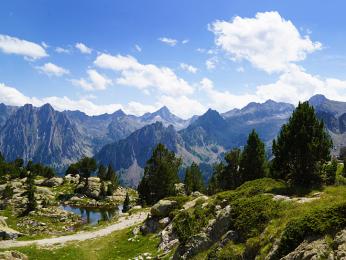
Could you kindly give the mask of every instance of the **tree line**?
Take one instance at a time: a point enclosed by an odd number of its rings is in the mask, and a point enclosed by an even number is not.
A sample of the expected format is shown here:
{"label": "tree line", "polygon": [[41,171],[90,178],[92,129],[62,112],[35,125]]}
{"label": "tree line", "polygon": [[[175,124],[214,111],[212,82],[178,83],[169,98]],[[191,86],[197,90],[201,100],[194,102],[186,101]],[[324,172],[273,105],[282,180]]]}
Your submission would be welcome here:
{"label": "tree line", "polygon": [[[268,160],[265,155],[265,146],[254,129],[250,134],[246,144],[242,150],[235,148],[225,154],[223,161],[214,165],[212,175],[207,186],[204,185],[201,172],[197,164],[193,163],[186,169],[184,182],[187,195],[195,191],[207,192],[212,194],[220,191],[234,189],[247,181],[267,177],[284,180],[291,186],[309,187],[334,184],[337,170],[337,162],[335,158],[331,161],[330,151],[332,147],[332,141],[324,127],[324,123],[317,118],[313,107],[307,102],[299,103],[287,123],[283,125],[277,137],[272,144],[273,159]],[[165,197],[174,195],[175,185],[179,181],[178,174],[181,164],[181,159],[176,157],[174,153],[166,149],[163,144],[159,144],[154,150],[152,156],[148,161],[145,168],[143,177],[138,187],[139,195],[142,203],[150,205]],[[343,171],[346,177],[346,166]],[[346,165],[346,157],[344,163]]]}

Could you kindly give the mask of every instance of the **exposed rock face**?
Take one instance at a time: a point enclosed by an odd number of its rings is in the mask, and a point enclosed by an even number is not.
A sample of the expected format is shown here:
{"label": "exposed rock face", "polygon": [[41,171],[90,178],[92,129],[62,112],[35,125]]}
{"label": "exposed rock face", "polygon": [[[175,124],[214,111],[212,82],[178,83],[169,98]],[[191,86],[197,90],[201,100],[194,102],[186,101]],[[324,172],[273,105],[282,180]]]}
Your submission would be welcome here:
{"label": "exposed rock face", "polygon": [[8,118],[0,133],[0,149],[7,160],[11,161],[17,158],[23,158],[25,162],[31,160],[42,163],[55,166],[65,165],[75,161],[84,155],[91,155],[91,148],[84,140],[76,128],[66,115],[60,112],[55,111],[48,103],[40,108],[36,108],[31,105],[26,105],[20,108]]}
{"label": "exposed rock face", "polygon": [[172,210],[176,207],[177,203],[176,201],[166,200],[161,200],[151,207],[151,215],[154,217],[162,218],[167,217]]}
{"label": "exposed rock face", "polygon": [[325,259],[330,259],[329,256],[330,249],[328,245],[324,240],[325,239],[321,239],[310,242],[308,241],[305,241],[298,246],[295,250],[286,256],[281,259],[285,260],[296,260]]}

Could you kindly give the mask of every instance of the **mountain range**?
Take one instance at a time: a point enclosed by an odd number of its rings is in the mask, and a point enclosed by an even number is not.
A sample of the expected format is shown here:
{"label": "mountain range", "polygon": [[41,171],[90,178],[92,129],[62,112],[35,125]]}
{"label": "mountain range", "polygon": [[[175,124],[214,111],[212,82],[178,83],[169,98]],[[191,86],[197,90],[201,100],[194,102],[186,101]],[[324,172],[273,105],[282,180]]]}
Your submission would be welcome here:
{"label": "mountain range", "polygon": [[[32,160],[51,165],[61,171],[70,163],[76,161],[83,156],[94,156],[100,162],[107,165],[111,164],[119,172],[124,183],[131,186],[136,186],[141,177],[146,162],[150,156],[153,148],[159,143],[163,143],[170,149],[182,157],[184,167],[194,161],[200,164],[207,178],[211,170],[211,165],[222,158],[225,152],[234,147],[242,147],[246,142],[247,136],[252,129],[256,129],[265,144],[270,155],[271,141],[275,138],[281,127],[288,119],[295,107],[291,104],[269,100],[263,103],[250,103],[242,109],[235,109],[221,114],[214,110],[210,109],[201,116],[195,116],[188,120],[184,120],[171,113],[167,107],[163,107],[157,111],[140,116],[128,115],[121,110],[108,114],[89,116],[79,111],[56,111],[48,104],[41,107],[34,107],[30,105],[16,107],[0,104],[0,150],[8,161],[21,157],[25,161]],[[346,102],[341,102],[329,100],[320,94],[312,97],[309,101],[315,108],[317,116],[325,122],[326,127],[334,142],[333,154],[337,154],[341,147],[346,145]]]}

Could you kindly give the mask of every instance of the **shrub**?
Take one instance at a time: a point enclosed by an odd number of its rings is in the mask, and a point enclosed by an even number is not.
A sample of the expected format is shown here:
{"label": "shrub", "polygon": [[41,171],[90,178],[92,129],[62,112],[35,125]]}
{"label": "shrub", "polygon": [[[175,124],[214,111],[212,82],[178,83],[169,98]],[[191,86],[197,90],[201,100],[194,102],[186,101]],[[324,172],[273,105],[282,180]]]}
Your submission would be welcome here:
{"label": "shrub", "polygon": [[346,226],[346,203],[344,202],[325,208],[320,208],[314,209],[309,212],[305,215],[301,217],[291,220],[286,226],[283,232],[279,245],[277,253],[277,257],[280,257],[286,255],[299,245],[307,236],[320,235],[320,236],[334,233]]}

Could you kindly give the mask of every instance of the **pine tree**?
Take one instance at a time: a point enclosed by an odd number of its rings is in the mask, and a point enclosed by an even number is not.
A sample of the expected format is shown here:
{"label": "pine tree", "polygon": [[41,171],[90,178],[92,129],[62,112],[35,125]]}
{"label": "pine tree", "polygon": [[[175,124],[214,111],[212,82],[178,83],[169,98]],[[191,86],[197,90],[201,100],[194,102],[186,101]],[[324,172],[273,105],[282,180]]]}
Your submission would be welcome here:
{"label": "pine tree", "polygon": [[235,148],[229,152],[225,155],[225,160],[226,164],[224,165],[223,169],[220,173],[219,178],[219,185],[221,190],[227,190],[234,189],[240,185],[241,183],[240,175],[239,171],[240,167],[241,152],[240,149]]}
{"label": "pine tree", "polygon": [[331,162],[325,165],[324,170],[324,181],[326,185],[332,185],[334,184],[336,179],[336,175],[338,164],[337,160],[334,157]]}
{"label": "pine tree", "polygon": [[224,162],[222,162],[214,164],[213,168],[213,172],[212,176],[209,181],[207,191],[209,195],[215,194],[216,193],[222,190],[220,186],[220,177],[221,175],[224,171],[225,165],[222,163]]}
{"label": "pine tree", "polygon": [[204,185],[203,181],[202,174],[197,164],[193,162],[190,167],[187,167],[186,170],[184,183],[185,185],[186,192],[188,195],[195,191],[204,192]]}
{"label": "pine tree", "polygon": [[107,195],[107,194],[104,181],[102,179],[101,183],[99,197],[102,199],[106,197]]}
{"label": "pine tree", "polygon": [[266,173],[266,167],[265,148],[264,143],[260,139],[258,135],[254,129],[249,135],[248,139],[241,156],[240,163],[240,173],[242,182],[248,181],[264,177]]}
{"label": "pine tree", "polygon": [[174,195],[175,189],[174,184],[179,182],[178,173],[181,163],[181,158],[176,158],[174,152],[167,150],[163,144],[158,144],[154,150],[151,157],[147,162],[146,166],[144,170],[144,175],[138,187],[139,196],[143,203],[152,204],[165,197],[168,196]]}
{"label": "pine tree", "polygon": [[310,106],[308,102],[300,103],[299,104],[286,124],[282,127],[277,139],[273,141],[273,145],[272,149],[274,157],[272,165],[274,176],[287,180],[292,185],[297,185],[305,187],[321,183],[320,173],[321,167],[324,163],[330,159],[330,150],[332,147],[331,139],[325,130],[323,122],[317,119],[313,107]]}
{"label": "pine tree", "polygon": [[122,212],[125,213],[129,211],[130,207],[130,200],[128,192],[127,191],[126,195],[123,205],[123,207]]}
{"label": "pine tree", "polygon": [[108,196],[112,196],[114,192],[114,188],[113,184],[109,183],[111,184],[108,184],[107,189],[107,194]]}
{"label": "pine tree", "polygon": [[27,191],[26,192],[28,201],[26,207],[26,213],[28,213],[35,210],[37,206],[37,204],[35,196],[36,188],[34,183],[35,177],[34,173],[30,172],[29,172],[27,177],[26,184]]}
{"label": "pine tree", "polygon": [[105,179],[111,182],[113,186],[114,191],[119,186],[119,182],[118,177],[116,173],[113,169],[111,165],[109,165],[107,171]]}
{"label": "pine tree", "polygon": [[2,153],[0,151],[0,163],[6,162],[5,161],[5,159]]}
{"label": "pine tree", "polygon": [[97,168],[97,165],[95,159],[87,157],[83,157],[78,163],[78,169],[80,176],[80,177],[84,178],[85,182],[85,187],[88,187],[88,180],[91,175],[91,173],[95,172]]}
{"label": "pine tree", "polygon": [[100,179],[101,180],[106,180],[107,168],[102,165],[100,165],[98,169],[98,171],[97,175]]}

